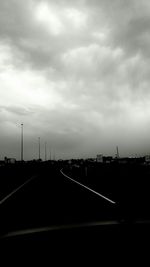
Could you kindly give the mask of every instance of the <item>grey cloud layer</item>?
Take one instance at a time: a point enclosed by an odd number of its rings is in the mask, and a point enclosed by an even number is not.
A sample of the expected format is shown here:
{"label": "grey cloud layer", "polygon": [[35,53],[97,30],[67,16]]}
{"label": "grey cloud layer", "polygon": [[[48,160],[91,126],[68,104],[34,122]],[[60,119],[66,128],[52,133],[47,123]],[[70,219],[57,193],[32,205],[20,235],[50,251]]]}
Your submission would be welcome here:
{"label": "grey cloud layer", "polygon": [[[149,58],[150,30],[150,5],[148,1],[132,0],[125,1],[113,0],[81,0],[73,1],[68,0],[42,1],[5,0],[0,2],[0,44],[9,48],[11,57],[2,61],[0,68],[7,73],[7,66],[12,76],[12,70],[17,73],[30,71],[30,81],[19,90],[32,91],[32,86],[38,75],[44,79],[36,82],[37,90],[37,104],[35,89],[33,93],[33,100],[27,99],[22,102],[21,97],[10,101],[11,83],[7,86],[9,102],[7,104],[7,96],[4,94],[4,103],[0,103],[4,112],[0,111],[0,121],[19,121],[21,116],[30,127],[29,136],[35,131],[42,131],[46,139],[51,134],[50,142],[54,142],[59,151],[65,151],[65,147],[71,151],[82,144],[86,151],[96,153],[96,150],[92,150],[89,140],[95,139],[91,142],[96,149],[99,138],[99,133],[102,137],[104,146],[103,151],[107,145],[124,139],[124,147],[128,144],[125,132],[131,136],[135,148],[137,139],[149,122],[149,115],[150,95],[149,91],[150,81],[150,62]],[[38,21],[35,12],[39,4],[46,3],[45,12],[51,12],[46,22]],[[41,105],[39,90],[43,91],[44,100]],[[7,84],[2,75],[1,86]],[[5,123],[6,130],[13,126]],[[27,73],[21,81],[26,81]],[[111,138],[107,132],[112,132]]]}

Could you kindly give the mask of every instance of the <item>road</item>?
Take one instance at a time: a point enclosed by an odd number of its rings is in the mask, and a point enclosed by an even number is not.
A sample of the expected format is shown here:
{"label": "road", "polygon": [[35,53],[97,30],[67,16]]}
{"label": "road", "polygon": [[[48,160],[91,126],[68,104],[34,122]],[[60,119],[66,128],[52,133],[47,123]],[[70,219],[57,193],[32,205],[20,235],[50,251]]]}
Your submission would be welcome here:
{"label": "road", "polygon": [[58,227],[77,224],[80,225],[87,223],[104,222],[112,221],[112,222],[116,221],[117,212],[116,205],[114,205],[105,199],[82,187],[78,184],[73,183],[62,174],[59,169],[49,169],[44,170],[35,178],[21,186],[6,198],[0,205],[1,217],[1,235],[19,231],[32,231],[32,229],[46,229],[54,227]]}
{"label": "road", "polygon": [[[4,258],[5,266],[8,259],[12,262],[12,258],[17,259],[21,263],[27,260],[27,264],[31,264],[31,258],[39,264],[40,260],[45,267],[44,261],[51,264],[68,263],[69,267],[73,263],[86,265],[90,258],[93,267],[95,258],[99,264],[110,260],[109,264],[118,261],[121,266],[126,258],[129,264],[131,255],[134,260],[141,254],[142,249],[147,250],[149,256],[149,248],[148,244],[150,237],[150,223],[132,224],[120,224],[118,218],[118,205],[112,203],[103,197],[100,193],[96,194],[83,186],[64,176],[60,171],[62,166],[53,167],[51,166],[44,166],[36,171],[36,175],[33,180],[32,176],[20,185],[13,189],[11,193],[4,197],[0,207],[0,234],[1,256],[1,263],[3,254],[8,256]],[[133,247],[137,253],[133,253]],[[13,257],[10,256],[12,251]]]}
{"label": "road", "polygon": [[105,254],[104,260],[111,258],[110,255],[113,254],[116,262],[116,258],[120,253],[124,252],[125,258],[130,248],[133,256],[133,247],[141,250],[144,246],[145,251],[150,237],[150,230],[149,223],[144,224],[134,224],[128,225],[119,223],[118,216],[118,206],[112,203],[99,195],[76,183],[64,176],[60,171],[60,168],[47,167],[40,170],[34,179],[30,179],[11,194],[2,201],[0,207],[0,243],[7,253],[15,247],[15,257],[18,258],[18,251],[22,247],[22,259],[30,258],[30,250],[34,256],[34,260],[39,258],[42,251],[48,251],[48,262],[52,263],[52,257],[55,262],[59,259],[65,263],[70,254],[73,262],[76,258],[80,262],[80,255],[86,261],[91,254],[93,260],[97,255],[99,262]]}

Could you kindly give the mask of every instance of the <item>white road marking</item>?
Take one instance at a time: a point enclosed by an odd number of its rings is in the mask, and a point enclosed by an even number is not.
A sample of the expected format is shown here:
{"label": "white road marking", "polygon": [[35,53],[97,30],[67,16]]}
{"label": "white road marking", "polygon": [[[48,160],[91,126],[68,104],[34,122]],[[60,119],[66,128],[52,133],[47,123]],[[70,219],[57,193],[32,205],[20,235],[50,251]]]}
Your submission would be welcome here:
{"label": "white road marking", "polygon": [[75,183],[76,183],[90,191],[104,199],[113,204],[116,204],[116,202],[108,198],[103,195],[88,187],[83,184],[82,184],[79,182],[71,178],[65,174],[64,174],[62,170],[64,169],[61,169],[60,171],[62,175],[63,175],[67,178],[69,179]]}
{"label": "white road marking", "polygon": [[2,204],[8,199],[12,196],[23,187],[35,178],[37,176],[34,176],[29,179],[24,183],[18,187],[10,193],[0,201],[0,206]]}

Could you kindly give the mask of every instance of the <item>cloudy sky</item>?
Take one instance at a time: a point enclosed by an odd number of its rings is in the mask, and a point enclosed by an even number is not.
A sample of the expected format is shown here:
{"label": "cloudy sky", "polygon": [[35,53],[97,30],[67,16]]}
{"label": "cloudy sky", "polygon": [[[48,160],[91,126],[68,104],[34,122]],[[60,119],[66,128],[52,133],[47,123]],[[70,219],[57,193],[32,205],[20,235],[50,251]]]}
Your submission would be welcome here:
{"label": "cloudy sky", "polygon": [[0,159],[5,156],[20,158],[20,124],[24,122],[24,159],[38,158],[38,137],[41,137],[42,155],[44,159],[44,142],[47,142],[47,151],[51,150],[52,156],[55,150],[56,158],[83,157],[92,157],[99,153],[106,155],[115,155],[115,148],[118,144],[121,156],[129,155],[142,155],[150,152],[150,2],[146,0],[42,0],[0,0]]}

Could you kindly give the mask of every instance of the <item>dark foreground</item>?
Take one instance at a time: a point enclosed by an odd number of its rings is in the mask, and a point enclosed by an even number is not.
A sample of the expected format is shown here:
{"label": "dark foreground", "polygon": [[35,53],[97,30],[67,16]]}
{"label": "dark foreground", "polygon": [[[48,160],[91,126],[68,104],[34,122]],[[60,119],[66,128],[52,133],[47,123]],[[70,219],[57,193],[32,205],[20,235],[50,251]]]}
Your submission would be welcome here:
{"label": "dark foreground", "polygon": [[[47,163],[43,163],[37,166],[19,167],[14,178],[15,171],[11,170],[12,177],[15,181],[15,187],[11,180],[10,185],[11,188],[5,188],[1,194],[1,200],[8,193],[27,180],[32,179],[0,205],[0,213],[1,217],[0,226],[0,243],[5,247],[13,247],[14,244],[26,246],[26,249],[33,248],[39,249],[48,248],[51,257],[54,253],[67,252],[75,255],[78,251],[87,253],[98,253],[102,256],[103,252],[115,251],[117,254],[119,250],[123,252],[136,247],[139,248],[147,247],[146,242],[150,240],[150,214],[148,196],[146,196],[146,203],[139,197],[146,195],[142,192],[137,199],[137,192],[132,191],[132,196],[136,197],[137,201],[137,206],[133,197],[132,203],[131,190],[124,181],[125,188],[117,186],[117,183],[112,185],[112,193],[106,175],[107,184],[101,179],[102,182],[96,180],[92,183],[90,176],[88,180],[84,180],[85,176],[81,177],[81,181],[100,192],[100,187],[103,194],[115,200],[116,204],[111,203],[65,178],[60,171],[62,168],[69,175],[75,176],[75,171],[60,163],[51,164]],[[20,182],[19,178],[20,170],[24,172]],[[123,191],[119,199],[120,194],[119,189]],[[148,193],[147,185],[146,187],[146,193]],[[142,190],[145,187],[141,184]],[[130,184],[133,189],[133,183]],[[104,169],[102,173],[104,176]],[[143,205],[143,208],[139,205]]]}

